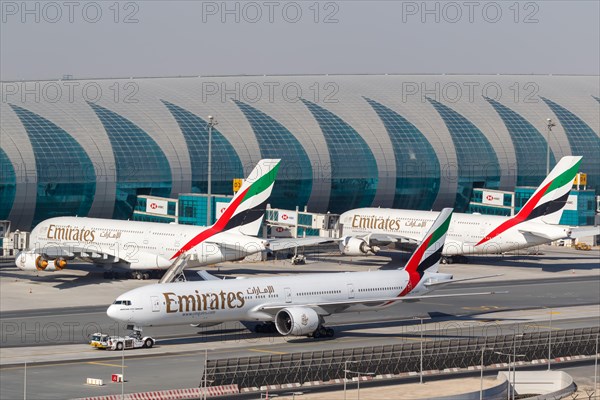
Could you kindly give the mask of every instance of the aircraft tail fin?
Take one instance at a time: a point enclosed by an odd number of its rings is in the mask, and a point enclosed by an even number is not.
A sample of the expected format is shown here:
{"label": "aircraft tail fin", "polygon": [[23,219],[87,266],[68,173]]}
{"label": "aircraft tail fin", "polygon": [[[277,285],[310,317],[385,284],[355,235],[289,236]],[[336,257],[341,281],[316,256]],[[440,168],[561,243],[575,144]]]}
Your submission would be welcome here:
{"label": "aircraft tail fin", "polygon": [[243,234],[255,236],[259,231],[265,211],[268,200],[271,194],[280,163],[281,159],[261,159],[249,175],[244,181],[241,187],[222,214],[212,227],[220,231],[236,230]]}
{"label": "aircraft tail fin", "polygon": [[580,164],[582,156],[568,156],[561,158],[557,164],[514,218],[519,222],[538,219],[548,224],[559,224],[565,206]]}
{"label": "aircraft tail fin", "polygon": [[425,236],[425,238],[419,245],[412,255],[404,268],[409,274],[411,281],[420,281],[426,271],[434,273],[438,273],[441,258],[446,236],[450,223],[452,215],[452,208],[444,208],[441,212]]}
{"label": "aircraft tail fin", "polygon": [[539,220],[547,224],[557,225],[560,220],[580,164],[582,156],[566,156],[561,159],[542,183],[536,190],[532,196],[515,216],[507,220],[498,226],[479,241],[476,245],[481,245],[501,234],[507,230],[525,221]]}

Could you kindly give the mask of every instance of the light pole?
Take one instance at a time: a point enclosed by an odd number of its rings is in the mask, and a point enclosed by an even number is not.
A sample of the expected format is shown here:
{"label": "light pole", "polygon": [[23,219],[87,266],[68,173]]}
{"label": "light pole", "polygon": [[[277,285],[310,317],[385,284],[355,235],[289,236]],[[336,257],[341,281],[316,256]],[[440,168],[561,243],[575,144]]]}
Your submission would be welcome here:
{"label": "light pole", "polygon": [[121,367],[122,371],[121,376],[121,400],[124,400],[124,383],[125,379],[124,374],[124,362],[125,356],[124,358],[125,352],[125,343],[123,343],[122,350],[122,363]]}
{"label": "light pole", "polygon": [[203,395],[203,399],[207,400],[206,399],[207,397],[207,349],[205,349],[204,366],[204,378],[203,382],[204,386]]}
{"label": "light pole", "polygon": [[549,329],[548,346],[548,371],[552,370],[551,369],[551,345],[552,325],[552,316],[553,312],[551,308],[550,311]]}
{"label": "light pole", "polygon": [[[357,385],[357,400],[360,400],[360,380],[361,372],[359,371],[357,371],[358,378]],[[371,376],[375,374],[371,372],[365,372],[367,373],[362,373],[363,375],[367,375]]]}
{"label": "light pole", "polygon": [[550,136],[552,131],[552,127],[556,126],[550,118],[548,118],[547,121],[547,144],[546,165],[546,175],[549,175],[550,165],[550,143],[549,145],[550,140]]}
{"label": "light pole", "polygon": [[598,361],[599,341],[599,336],[597,333],[596,338],[595,358],[594,369],[594,392],[596,393],[600,393],[600,391],[597,386],[598,382]]}
{"label": "light pole", "polygon": [[480,400],[483,400],[483,384],[484,366],[484,354],[485,350],[489,350],[491,351],[495,349],[491,348],[488,348],[484,346],[482,346],[481,357],[481,364],[480,383]]}
{"label": "light pole", "polygon": [[212,133],[213,127],[217,125],[218,123],[213,116],[208,116],[208,160],[207,183],[207,209],[206,226],[212,225],[211,211],[212,191]]}
{"label": "light pole", "polygon": [[[510,372],[512,355],[509,353],[505,353],[496,351],[493,353],[500,355],[509,357],[508,358],[508,373],[507,380],[509,384],[507,390],[507,400],[511,400],[511,392],[510,383],[511,381]],[[525,357],[525,355],[523,354],[516,354],[515,353],[513,362],[516,363],[516,357]],[[512,386],[513,384],[513,400],[514,400],[514,388],[515,382],[513,381]],[[514,379],[514,375],[513,378]]]}
{"label": "light pole", "polygon": [[356,363],[356,361],[349,360],[345,360],[344,363],[344,400],[346,400],[347,379],[347,373],[350,372],[347,367],[348,363]]}
{"label": "light pole", "polygon": [[420,384],[423,384],[423,317],[420,317]]}
{"label": "light pole", "polygon": [[[513,376],[512,383],[513,381],[512,392],[513,392],[512,397],[513,400],[515,399],[515,395],[516,367],[516,360],[517,356],[516,351],[516,339],[517,337],[521,338],[524,336],[521,334],[515,334],[513,338]],[[520,357],[524,357],[524,355],[519,355]]]}
{"label": "light pole", "polygon": [[24,365],[24,386],[23,399],[26,400],[27,394],[27,362],[25,362]]}

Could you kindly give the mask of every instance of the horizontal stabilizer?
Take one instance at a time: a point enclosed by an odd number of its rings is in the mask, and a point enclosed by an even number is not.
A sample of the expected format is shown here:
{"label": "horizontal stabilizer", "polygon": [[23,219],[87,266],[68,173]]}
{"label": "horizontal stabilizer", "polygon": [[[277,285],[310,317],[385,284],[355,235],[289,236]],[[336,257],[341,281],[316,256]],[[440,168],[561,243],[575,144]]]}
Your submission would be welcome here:
{"label": "horizontal stabilizer", "polygon": [[[539,237],[548,240],[556,240],[555,236],[551,236],[546,233],[546,232],[539,230],[523,229],[519,229],[519,232],[524,235],[530,235]],[[564,237],[567,237],[566,233]]]}
{"label": "horizontal stabilizer", "polygon": [[476,280],[495,277],[503,276],[503,274],[495,274],[493,275],[480,276],[474,277],[470,277],[458,279],[454,279],[441,281],[425,281],[424,284],[427,288],[432,287],[439,286],[461,282]]}

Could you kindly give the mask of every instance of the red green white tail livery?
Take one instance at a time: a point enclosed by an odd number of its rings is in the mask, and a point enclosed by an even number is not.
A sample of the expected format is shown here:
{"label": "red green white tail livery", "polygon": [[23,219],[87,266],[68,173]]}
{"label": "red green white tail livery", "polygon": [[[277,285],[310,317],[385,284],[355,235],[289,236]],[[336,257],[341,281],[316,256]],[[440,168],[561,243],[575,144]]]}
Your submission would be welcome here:
{"label": "red green white tail livery", "polygon": [[548,224],[555,225],[559,223],[561,217],[575,178],[577,174],[582,157],[578,156],[563,157],[537,189],[532,196],[518,213],[513,217],[498,226],[481,239],[476,246],[482,245],[511,228],[526,221],[536,221]]}

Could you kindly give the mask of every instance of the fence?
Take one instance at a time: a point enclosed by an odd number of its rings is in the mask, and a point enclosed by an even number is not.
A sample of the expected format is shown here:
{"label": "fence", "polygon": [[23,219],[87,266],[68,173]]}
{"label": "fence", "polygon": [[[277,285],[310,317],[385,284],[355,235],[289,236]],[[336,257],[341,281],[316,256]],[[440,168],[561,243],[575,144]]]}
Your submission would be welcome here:
{"label": "fence", "polygon": [[[491,349],[483,352],[485,366],[508,362],[508,357],[499,353],[524,355],[519,361],[530,361],[548,358],[549,332],[537,332],[520,335],[509,335],[489,337],[472,337],[461,339],[450,339],[382,346],[320,351],[214,360],[209,360],[205,373],[206,379],[214,385],[236,384],[241,388],[340,379],[344,377],[345,362],[352,361],[351,367],[353,371],[369,372],[377,375],[396,374],[420,370],[421,358],[424,371],[471,367],[481,365],[482,349]],[[551,332],[551,359],[575,355],[590,355],[595,353],[600,327],[592,327]]]}

